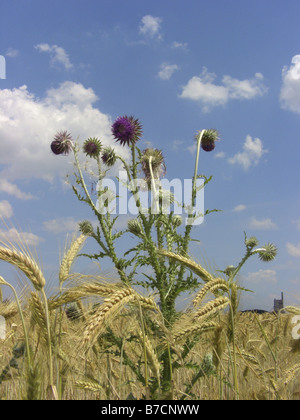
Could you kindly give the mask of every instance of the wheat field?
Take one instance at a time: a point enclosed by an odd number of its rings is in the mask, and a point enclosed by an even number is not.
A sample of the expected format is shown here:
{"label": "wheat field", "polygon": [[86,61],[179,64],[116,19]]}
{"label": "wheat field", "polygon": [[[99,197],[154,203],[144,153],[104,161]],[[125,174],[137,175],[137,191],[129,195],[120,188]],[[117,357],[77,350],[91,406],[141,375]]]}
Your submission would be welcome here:
{"label": "wheat field", "polygon": [[[81,305],[67,305],[64,311],[56,310],[51,311],[52,353],[55,383],[58,390],[57,398],[65,400],[100,400],[151,399],[146,384],[130,364],[134,363],[143,372],[146,364],[150,382],[159,377],[160,367],[159,354],[168,341],[174,355],[172,363],[178,367],[174,373],[172,390],[166,398],[177,400],[217,400],[221,399],[268,400],[300,400],[300,340],[292,339],[292,315],[241,313],[237,314],[236,335],[238,386],[238,396],[233,386],[232,369],[232,349],[226,336],[228,320],[226,314],[220,314],[207,324],[207,330],[201,331],[196,323],[189,329],[185,313],[172,337],[152,309],[146,321],[156,324],[157,335],[141,329],[140,309],[130,303],[130,294],[127,290],[114,291],[114,299],[107,300],[101,311],[95,311],[95,306],[81,301]],[[24,315],[30,342],[33,366],[29,372],[24,355],[24,334],[16,305],[12,302],[1,302],[0,311],[7,321],[7,334],[5,339],[0,341],[0,396],[1,400],[40,399],[54,399],[49,387],[49,360],[47,356],[47,327],[42,303],[37,292],[31,292],[24,309]],[[189,342],[185,339],[198,327],[198,331]],[[109,310],[115,305],[112,322],[108,322],[112,314]],[[117,337],[118,345],[112,344],[111,336]],[[189,351],[188,360],[182,354]],[[195,382],[195,372],[199,376]]]}
{"label": "wheat field", "polygon": [[[74,239],[64,253],[59,270],[59,288],[56,294],[46,294],[46,280],[38,263],[25,248],[18,249],[9,244],[0,247],[0,259],[13,265],[24,274],[27,283],[23,293],[17,292],[11,284],[0,276],[0,321],[5,322],[5,334],[0,335],[0,399],[9,400],[183,400],[300,400],[300,337],[293,335],[295,316],[300,317],[300,308],[288,307],[285,312],[259,314],[251,312],[242,313],[238,311],[238,285],[216,277],[188,259],[183,260],[205,280],[201,288],[191,296],[191,303],[184,311],[178,311],[171,322],[163,316],[157,296],[138,291],[130,284],[106,279],[99,275],[74,274],[71,269],[86,238],[82,235]],[[3,290],[7,286],[11,291],[11,297],[3,300]],[[175,255],[169,254],[173,258],[179,258]]]}

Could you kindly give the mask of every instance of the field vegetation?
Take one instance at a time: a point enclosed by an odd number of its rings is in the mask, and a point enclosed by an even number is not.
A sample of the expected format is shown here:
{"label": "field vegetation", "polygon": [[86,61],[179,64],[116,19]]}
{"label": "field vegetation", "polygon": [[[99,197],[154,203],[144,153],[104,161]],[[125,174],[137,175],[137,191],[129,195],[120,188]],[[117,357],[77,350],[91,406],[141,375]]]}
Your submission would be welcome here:
{"label": "field vegetation", "polygon": [[[81,145],[67,132],[58,132],[51,144],[51,150],[56,155],[74,154],[74,174],[68,179],[78,200],[89,207],[92,213],[92,220],[82,220],[77,234],[64,250],[59,268],[57,291],[50,291],[42,269],[38,261],[23,243],[16,244],[0,241],[0,260],[13,266],[26,277],[27,286],[20,294],[11,283],[0,275],[0,315],[6,326],[5,336],[0,339],[0,398],[11,400],[93,400],[143,400],[233,400],[244,399],[291,400],[300,398],[300,340],[293,322],[300,313],[299,308],[289,307],[277,314],[239,313],[238,306],[240,294],[249,292],[239,285],[238,274],[250,258],[259,258],[263,264],[273,260],[277,253],[277,247],[270,243],[260,246],[257,238],[244,236],[243,255],[239,263],[214,271],[208,269],[190,257],[189,247],[197,219],[219,210],[206,210],[203,215],[195,206],[198,192],[213,179],[199,173],[199,151],[212,152],[220,136],[215,129],[198,131],[195,138],[197,147],[190,204],[182,203],[186,218],[165,209],[176,200],[169,191],[163,190],[160,180],[165,174],[166,164],[161,150],[151,148],[141,151],[137,145],[142,133],[142,126],[136,118],[124,116],[117,119],[112,126],[112,133],[118,143],[131,149],[131,162],[126,162],[112,147],[104,148],[99,139],[89,138]],[[112,214],[111,205],[117,198],[113,191],[104,186],[104,181],[117,162],[127,174],[127,188],[135,203],[138,215],[129,221],[126,229],[118,230],[114,227],[118,217]],[[95,275],[73,272],[74,263],[79,256],[97,262],[109,260],[116,274],[115,280],[104,279],[102,271]],[[139,194],[145,190],[151,192],[154,199],[148,209],[144,208]],[[120,252],[118,245],[128,234],[136,243],[128,250]],[[92,199],[91,190],[85,176],[97,183],[97,203]],[[178,310],[178,301],[182,295],[191,297],[186,310]],[[97,248],[94,254],[83,253],[86,241],[93,241]],[[1,298],[4,288],[11,290],[10,300]],[[142,173],[145,185],[136,182]],[[82,163],[82,150],[88,162]]]}

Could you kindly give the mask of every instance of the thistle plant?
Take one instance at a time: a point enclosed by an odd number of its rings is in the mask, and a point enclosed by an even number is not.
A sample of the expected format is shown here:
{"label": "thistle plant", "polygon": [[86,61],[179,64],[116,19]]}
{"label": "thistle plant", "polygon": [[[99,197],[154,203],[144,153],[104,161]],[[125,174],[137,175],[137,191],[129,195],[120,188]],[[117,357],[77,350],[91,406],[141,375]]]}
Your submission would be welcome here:
{"label": "thistle plant", "polygon": [[[166,164],[162,151],[154,148],[142,150],[138,147],[142,134],[142,126],[138,119],[131,116],[121,116],[112,125],[112,144],[103,148],[101,139],[87,138],[81,146],[67,131],[58,133],[51,144],[51,149],[55,155],[67,155],[73,152],[75,164],[75,182],[72,186],[73,191],[79,201],[83,202],[90,207],[97,223],[85,220],[80,223],[79,228],[82,235],[96,241],[97,251],[93,254],[81,254],[97,262],[105,258],[110,260],[117,273],[122,286],[115,290],[94,287],[92,294],[104,293],[105,301],[87,322],[87,326],[82,339],[83,346],[92,345],[104,332],[103,326],[108,324],[110,317],[126,305],[137,306],[156,311],[160,317],[160,325],[165,334],[158,356],[153,350],[145,331],[145,324],[153,332],[156,327],[147,315],[145,319],[140,312],[141,330],[136,338],[140,341],[143,336],[145,374],[143,374],[126,353],[122,353],[126,362],[145,386],[150,388],[150,395],[156,395],[159,388],[165,397],[170,395],[174,370],[178,368],[178,363],[174,359],[174,341],[185,339],[185,347],[181,355],[184,360],[196,341],[192,338],[216,327],[212,319],[229,306],[229,320],[228,335],[233,347],[233,371],[235,391],[238,395],[236,371],[234,326],[237,307],[237,287],[236,276],[250,256],[257,255],[263,261],[271,261],[276,255],[276,247],[270,243],[257,249],[257,239],[245,237],[246,253],[239,265],[228,267],[223,271],[223,277],[212,274],[189,257],[191,234],[198,218],[217,210],[207,210],[202,215],[195,207],[197,194],[212,178],[199,174],[199,162],[200,150],[211,152],[215,149],[219,136],[218,130],[212,129],[199,131],[195,137],[197,145],[190,203],[179,203],[183,213],[187,214],[186,225],[183,225],[182,217],[173,210],[166,211],[166,207],[175,202],[175,197],[168,191],[163,190],[161,179],[166,174]],[[126,229],[115,232],[114,226],[119,216],[115,215],[111,205],[118,198],[115,192],[104,186],[105,178],[111,176],[111,168],[115,167],[119,162],[127,177],[125,186],[134,202],[137,210],[137,216],[129,221]],[[97,204],[93,201],[79,157],[81,150],[94,167],[96,163],[95,178],[97,185]],[[176,311],[176,302],[181,294],[197,291],[193,311],[186,323],[182,323],[182,314]],[[60,305],[76,301],[78,295],[71,289],[49,305],[52,309]],[[139,298],[134,286],[140,286],[158,296],[159,306],[155,305],[153,300],[146,303],[147,298]],[[119,241],[126,240],[126,234],[136,239],[135,245],[122,254],[118,250]],[[131,150],[131,156],[128,162],[113,148],[113,141]],[[112,330],[108,328],[106,338],[122,351],[123,346]],[[141,198],[143,191],[148,191],[154,200],[146,209]],[[147,367],[152,362],[154,375],[151,387]],[[215,299],[203,305],[202,300],[207,293],[213,294]],[[82,293],[86,293],[90,286],[86,285],[82,287]],[[193,380],[197,381],[203,375],[198,372]],[[199,188],[197,181],[201,177],[204,183]],[[125,182],[117,176],[114,178],[121,184]],[[138,177],[142,173],[143,181]]]}

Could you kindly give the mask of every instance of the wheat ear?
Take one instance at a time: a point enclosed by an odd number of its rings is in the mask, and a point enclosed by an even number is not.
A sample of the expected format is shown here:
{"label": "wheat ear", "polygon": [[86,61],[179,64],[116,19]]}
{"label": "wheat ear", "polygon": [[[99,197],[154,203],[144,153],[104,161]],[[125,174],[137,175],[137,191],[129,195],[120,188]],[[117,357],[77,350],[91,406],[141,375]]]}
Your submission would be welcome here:
{"label": "wheat ear", "polygon": [[163,250],[157,250],[157,253],[162,256],[168,257],[168,258],[176,261],[184,265],[196,274],[206,282],[208,282],[214,279],[214,277],[206,270],[199,264],[189,258],[187,258],[175,253]]}
{"label": "wheat ear", "polygon": [[295,365],[290,369],[285,372],[285,379],[284,384],[286,385],[294,379],[298,374],[300,370],[300,365],[299,363]]}
{"label": "wheat ear", "polygon": [[38,293],[32,291],[31,296],[30,305],[33,316],[33,321],[37,323],[40,328],[43,338],[47,344],[49,344],[48,342],[47,319],[42,301],[41,300]]}
{"label": "wheat ear", "polygon": [[45,287],[46,282],[42,272],[37,263],[30,256],[23,253],[15,249],[11,249],[3,247],[0,247],[0,259],[14,265],[22,271],[29,279],[32,283],[35,289],[39,291]]}
{"label": "wheat ear", "polygon": [[93,282],[88,283],[84,283],[74,287],[67,289],[67,291],[61,294],[56,297],[51,298],[49,301],[49,306],[50,310],[55,309],[65,304],[73,302],[77,302],[79,299],[87,297],[96,296],[106,297],[110,296],[120,289],[115,286],[116,285]]}
{"label": "wheat ear", "polygon": [[225,291],[229,291],[229,288],[228,283],[225,279],[217,278],[206,283],[203,287],[197,294],[194,299],[193,302],[194,307],[195,307],[200,304],[203,299],[208,292],[212,292],[212,293],[220,289],[221,289]]}
{"label": "wheat ear", "polygon": [[87,236],[83,234],[82,234],[77,238],[72,240],[71,244],[68,250],[64,255],[63,259],[60,266],[59,277],[60,284],[62,284],[69,276],[71,267],[79,251],[82,247],[84,243],[87,238]]}
{"label": "wheat ear", "polygon": [[157,379],[159,384],[160,384],[160,364],[151,342],[146,334],[143,335],[143,332],[139,329],[137,332],[141,343],[146,345],[145,346],[147,355],[147,360],[149,363],[153,372]]}
{"label": "wheat ear", "polygon": [[99,334],[105,325],[103,324],[110,318],[112,318],[115,313],[128,302],[134,299],[135,295],[133,290],[129,288],[125,288],[119,290],[109,297],[105,299],[103,304],[99,307],[96,313],[87,321],[87,325],[83,335],[83,339],[82,343],[84,347],[89,344],[92,345]]}
{"label": "wheat ear", "polygon": [[212,322],[207,322],[200,325],[192,325],[185,328],[176,332],[174,332],[172,338],[176,341],[180,340],[183,338],[185,338],[190,335],[197,334],[195,333],[200,334],[204,332],[206,332],[216,328],[217,324],[211,321]]}
{"label": "wheat ear", "polygon": [[290,306],[288,306],[283,309],[288,312],[296,315],[300,315],[300,308],[298,307]]}
{"label": "wheat ear", "polygon": [[230,304],[230,300],[226,297],[219,297],[208,303],[203,307],[201,308],[194,314],[194,319],[201,320],[202,320],[220,311],[225,308]]}

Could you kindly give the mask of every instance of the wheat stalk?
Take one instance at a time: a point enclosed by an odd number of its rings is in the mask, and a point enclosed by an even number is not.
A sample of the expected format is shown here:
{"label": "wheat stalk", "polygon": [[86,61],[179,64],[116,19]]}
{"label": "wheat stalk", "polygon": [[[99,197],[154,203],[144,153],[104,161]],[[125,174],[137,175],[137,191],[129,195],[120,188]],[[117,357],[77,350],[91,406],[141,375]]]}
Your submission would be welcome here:
{"label": "wheat stalk", "polygon": [[29,279],[32,283],[36,290],[40,290],[44,288],[46,283],[45,279],[41,270],[35,260],[29,256],[13,248],[11,249],[0,246],[0,259],[14,265],[22,271]]}
{"label": "wheat stalk", "polygon": [[229,291],[229,288],[228,283],[226,280],[219,278],[210,281],[205,284],[202,289],[198,292],[193,301],[193,303],[194,307],[198,305],[202,301],[204,297],[209,291],[213,293],[214,292],[220,289],[224,290],[225,291]]}
{"label": "wheat stalk", "polygon": [[119,290],[109,297],[105,299],[103,304],[99,308],[95,314],[88,320],[86,328],[83,335],[82,345],[86,346],[89,342],[91,346],[95,340],[100,333],[104,326],[105,321],[112,317],[120,308],[130,301],[133,300],[135,295],[133,290],[129,288],[125,288]]}
{"label": "wheat stalk", "polygon": [[83,234],[82,234],[77,238],[72,240],[71,244],[68,251],[66,252],[60,265],[59,278],[60,285],[61,283],[62,285],[69,276],[71,267],[79,251],[82,247],[84,243],[87,238],[87,236]]}
{"label": "wheat stalk", "polygon": [[214,277],[206,270],[199,264],[189,258],[187,258],[175,253],[163,250],[157,250],[158,254],[169,258],[170,259],[174,260],[184,265],[196,274],[206,282],[208,282],[214,279]]}

